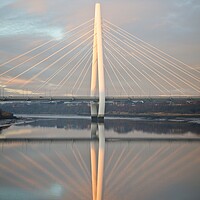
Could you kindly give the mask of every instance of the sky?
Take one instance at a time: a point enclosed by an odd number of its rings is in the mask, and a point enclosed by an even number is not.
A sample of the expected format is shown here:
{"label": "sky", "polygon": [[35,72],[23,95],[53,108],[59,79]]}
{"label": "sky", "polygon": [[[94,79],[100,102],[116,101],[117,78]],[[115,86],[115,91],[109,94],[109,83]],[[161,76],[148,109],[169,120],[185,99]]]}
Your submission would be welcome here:
{"label": "sky", "polygon": [[[102,12],[102,16],[106,19],[134,35],[153,45],[198,70],[200,69],[200,0],[111,0],[100,0]],[[96,1],[92,0],[0,0],[0,64],[33,48],[40,43],[53,39],[59,40],[63,39],[63,34],[74,27],[94,17],[94,9]],[[7,77],[0,77],[0,84],[3,86]]]}

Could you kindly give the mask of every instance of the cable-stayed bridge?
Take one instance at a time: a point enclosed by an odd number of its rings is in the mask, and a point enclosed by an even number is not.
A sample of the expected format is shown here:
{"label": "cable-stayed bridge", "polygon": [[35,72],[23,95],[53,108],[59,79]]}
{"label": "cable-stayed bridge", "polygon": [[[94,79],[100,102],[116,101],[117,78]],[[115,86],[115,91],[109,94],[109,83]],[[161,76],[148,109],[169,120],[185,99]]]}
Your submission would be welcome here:
{"label": "cable-stayed bridge", "polygon": [[[124,30],[101,17],[100,4],[96,5],[95,17],[70,30],[65,33],[63,38],[59,40],[53,39],[45,42],[22,54],[8,60],[0,64],[0,79],[3,83],[1,86],[1,96],[0,100],[4,101],[41,100],[83,100],[92,101],[91,108],[92,116],[104,117],[105,101],[110,100],[114,100],[156,98],[199,98],[200,90],[200,71],[193,68]],[[97,114],[97,103],[99,100],[99,110]]]}
{"label": "cable-stayed bridge", "polygon": [[[200,99],[200,71],[195,69],[147,43],[101,17],[100,4],[96,4],[95,14],[95,18],[88,21],[66,32],[61,40],[49,40],[18,56],[10,59],[0,64],[0,72],[1,90],[0,101],[76,101],[83,100],[91,103],[91,113],[92,119],[98,118],[98,123],[103,121],[106,101],[118,101],[150,99],[161,99],[165,100],[169,98],[184,99],[193,98]],[[146,164],[159,153],[163,151],[163,146],[160,146],[153,156],[147,159],[145,148],[137,148],[141,151],[132,156],[129,152],[124,156],[127,152],[125,147],[111,151],[111,155],[106,161],[105,149],[106,149],[105,142],[110,140],[105,137],[104,128],[104,124],[91,123],[90,156],[91,162],[90,166],[91,172],[91,177],[82,157],[82,152],[73,143],[71,158],[76,158],[71,162],[66,156],[57,151],[53,157],[60,160],[64,164],[61,168],[52,160],[52,151],[50,157],[38,151],[41,156],[41,160],[50,165],[63,177],[60,180],[49,172],[45,165],[35,162],[31,157],[21,153],[22,158],[44,174],[50,178],[64,186],[66,191],[70,184],[66,184],[66,180],[72,181],[71,193],[72,197],[77,196],[76,181],[72,180],[70,173],[77,175],[81,170],[85,171],[80,177],[91,178],[92,196],[94,200],[102,200],[104,165],[104,160],[109,163],[116,157],[116,161],[113,166],[111,172],[105,166],[105,174],[107,173],[108,180],[115,178],[119,181],[127,170],[133,171],[130,164],[138,160],[137,157],[141,158],[140,154],[144,151]],[[11,138],[3,138],[0,142],[27,141],[25,142],[75,140],[72,138],[28,138]],[[198,142],[199,138],[132,138],[135,142],[146,141],[154,141]],[[21,180],[23,185],[38,186],[37,182],[30,181],[9,168],[0,166],[4,171],[8,169],[8,173],[10,173]],[[122,157],[126,167],[121,170],[123,173],[119,174],[115,173],[120,160]],[[99,138],[98,163],[94,138],[97,136],[97,129]],[[111,191],[116,188],[116,184],[112,184],[108,181],[106,187]],[[18,166],[16,169],[22,165],[16,162],[8,156],[6,160]],[[145,179],[144,175],[142,179],[138,178],[139,183]],[[40,177],[31,173],[30,175],[40,179]],[[84,142],[85,138],[75,138]],[[82,169],[76,172],[76,171],[78,165]],[[119,138],[110,138],[118,142]],[[176,148],[174,152],[181,153]],[[89,196],[84,189],[84,195]],[[141,159],[138,163],[145,163]],[[91,184],[83,182],[86,186]],[[71,150],[68,146],[67,153]],[[67,166],[69,173],[66,173]],[[77,161],[74,166],[73,161]],[[157,171],[154,166],[153,171]],[[78,189],[83,187],[78,185]],[[129,160],[130,154],[132,158]],[[131,138],[128,138],[128,143]]]}

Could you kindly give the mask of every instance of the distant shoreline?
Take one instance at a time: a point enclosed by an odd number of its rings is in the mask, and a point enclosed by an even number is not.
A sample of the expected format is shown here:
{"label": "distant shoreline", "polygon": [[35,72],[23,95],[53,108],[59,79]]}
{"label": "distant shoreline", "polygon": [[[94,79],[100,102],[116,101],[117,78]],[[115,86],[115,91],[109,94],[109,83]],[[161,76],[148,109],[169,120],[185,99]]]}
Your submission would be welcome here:
{"label": "distant shoreline", "polygon": [[190,118],[194,117],[195,118],[200,118],[200,114],[188,114],[172,113],[148,113],[144,114],[146,113],[143,113],[139,114],[124,114],[118,115],[120,114],[114,115],[107,115],[105,116],[113,117],[117,116],[124,117],[138,117],[153,118],[174,118],[179,117]]}
{"label": "distant shoreline", "polygon": [[[143,118],[152,118],[150,119],[159,118],[167,118],[165,119],[181,117],[182,118],[200,118],[200,114],[181,114],[161,113],[155,113],[149,114],[149,113],[147,114],[136,114],[132,115],[128,114],[121,114],[114,115],[110,114],[105,115],[105,118],[138,118],[136,117]],[[91,116],[87,114],[83,114],[79,115],[75,114],[64,114],[66,115],[58,114],[41,114],[37,113],[39,114],[15,114],[17,118],[21,118],[19,117],[26,118],[46,118],[77,118],[90,119]]]}

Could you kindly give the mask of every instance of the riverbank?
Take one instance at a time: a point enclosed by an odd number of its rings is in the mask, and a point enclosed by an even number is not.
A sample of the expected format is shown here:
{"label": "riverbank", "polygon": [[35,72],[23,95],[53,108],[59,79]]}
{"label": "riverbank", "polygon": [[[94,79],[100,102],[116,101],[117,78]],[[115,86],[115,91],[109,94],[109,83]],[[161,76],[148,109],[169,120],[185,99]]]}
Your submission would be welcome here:
{"label": "riverbank", "polygon": [[130,114],[126,113],[123,113],[119,114],[108,114],[105,116],[112,117],[119,117],[119,116],[123,118],[129,117],[130,118],[140,117],[145,118],[153,118],[151,119],[158,118],[164,118],[168,119],[177,118],[200,118],[200,114],[189,114],[185,113],[187,114],[177,113],[138,113]]}
{"label": "riverbank", "polygon": [[4,111],[0,109],[0,131],[3,129],[5,129],[9,127],[16,122],[17,118],[17,117],[12,114],[14,113]]}
{"label": "riverbank", "polygon": [[5,111],[0,109],[0,120],[11,119],[16,119],[16,118],[13,114],[13,113]]}

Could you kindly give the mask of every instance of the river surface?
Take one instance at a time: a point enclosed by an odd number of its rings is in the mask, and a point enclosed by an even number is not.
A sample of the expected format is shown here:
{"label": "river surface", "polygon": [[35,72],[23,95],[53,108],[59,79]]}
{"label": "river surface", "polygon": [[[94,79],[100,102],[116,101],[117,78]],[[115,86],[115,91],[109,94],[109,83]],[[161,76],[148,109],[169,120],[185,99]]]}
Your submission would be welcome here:
{"label": "river surface", "polygon": [[[25,116],[30,118],[24,121],[20,121],[0,131],[0,139],[9,138],[15,138],[13,140],[0,142],[0,199],[5,200],[80,200],[95,200],[169,200],[200,200],[200,120],[195,118],[185,119],[181,118],[168,120],[164,119],[154,120],[156,119],[132,118],[106,118],[104,124],[91,124],[89,117],[63,116],[46,116]],[[41,138],[46,140],[15,140],[20,138],[39,139]],[[54,140],[54,138],[62,138],[61,142]]]}

